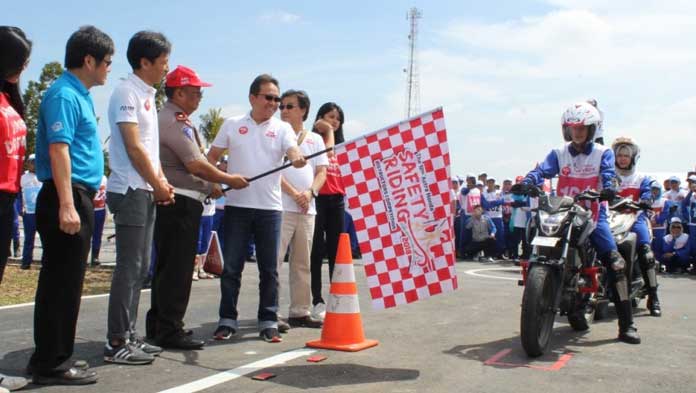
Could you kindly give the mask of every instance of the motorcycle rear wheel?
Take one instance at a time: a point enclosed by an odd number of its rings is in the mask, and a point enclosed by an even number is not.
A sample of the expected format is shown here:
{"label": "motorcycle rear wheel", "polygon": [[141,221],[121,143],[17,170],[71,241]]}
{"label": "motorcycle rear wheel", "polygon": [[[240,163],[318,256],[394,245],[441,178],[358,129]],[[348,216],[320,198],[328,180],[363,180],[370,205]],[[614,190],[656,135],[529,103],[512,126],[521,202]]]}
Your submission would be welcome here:
{"label": "motorcycle rear wheel", "polygon": [[521,338],[522,346],[529,357],[537,357],[543,354],[547,350],[549,345],[556,313],[554,309],[554,286],[551,267],[543,265],[538,265],[531,268],[527,278],[522,301],[521,322]]}

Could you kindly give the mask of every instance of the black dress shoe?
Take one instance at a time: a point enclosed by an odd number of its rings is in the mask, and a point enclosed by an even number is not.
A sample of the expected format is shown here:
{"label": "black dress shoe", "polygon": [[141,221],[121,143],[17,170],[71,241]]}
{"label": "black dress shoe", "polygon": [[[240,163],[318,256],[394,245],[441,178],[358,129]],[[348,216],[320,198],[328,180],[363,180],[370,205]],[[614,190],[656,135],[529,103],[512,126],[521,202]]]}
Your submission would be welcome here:
{"label": "black dress shoe", "polygon": [[317,328],[321,328],[323,324],[322,321],[314,319],[309,316],[303,317],[292,317],[288,318],[288,323],[293,327]]}
{"label": "black dress shoe", "polygon": [[187,335],[183,334],[175,337],[171,339],[158,342],[158,345],[163,348],[170,349],[193,350],[197,350],[202,348],[205,344],[205,342],[201,340],[197,340]]}
{"label": "black dress shoe", "polygon": [[65,371],[50,375],[33,375],[33,383],[39,385],[84,385],[96,383],[98,378],[97,373],[88,369],[86,370],[78,369],[73,367]]}

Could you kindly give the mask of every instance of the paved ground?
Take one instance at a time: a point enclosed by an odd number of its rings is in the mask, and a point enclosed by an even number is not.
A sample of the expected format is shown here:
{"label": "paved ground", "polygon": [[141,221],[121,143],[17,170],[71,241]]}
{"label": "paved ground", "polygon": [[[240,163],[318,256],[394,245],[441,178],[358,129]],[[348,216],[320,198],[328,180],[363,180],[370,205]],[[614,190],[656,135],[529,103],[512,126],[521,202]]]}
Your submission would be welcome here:
{"label": "paved ground", "polygon": [[[665,316],[659,319],[647,316],[645,309],[639,309],[636,318],[644,344],[633,346],[616,342],[616,318],[593,325],[591,331],[584,334],[574,333],[563,320],[558,322],[553,339],[553,352],[531,363],[523,353],[519,340],[519,307],[522,290],[516,284],[515,266],[461,262],[457,264],[460,287],[457,291],[391,310],[375,311],[370,309],[361,265],[356,268],[366,337],[381,341],[378,347],[355,353],[316,351],[329,359],[317,364],[306,362],[309,352],[302,352],[305,342],[320,337],[319,330],[292,329],[280,344],[268,344],[258,340],[255,325],[258,283],[254,264],[247,264],[240,301],[243,324],[242,337],[223,343],[209,341],[205,349],[197,352],[166,351],[153,365],[133,367],[106,365],[100,360],[105,330],[106,297],[84,300],[79,325],[76,357],[88,360],[100,374],[99,384],[80,388],[48,387],[28,387],[46,392],[156,392],[179,387],[178,392],[198,391],[207,386],[206,392],[291,392],[295,391],[340,392],[557,392],[696,392],[696,306],[694,299],[696,281],[686,276],[661,276],[661,290]],[[26,363],[32,347],[32,307],[0,309],[0,330],[3,334],[0,350],[0,371],[19,373]],[[209,339],[216,325],[219,290],[217,279],[195,283],[187,322],[198,337]],[[262,371],[275,373],[277,377],[263,382],[249,378]],[[141,316],[146,312],[149,297],[144,295]],[[286,312],[287,296],[283,291],[281,302]],[[282,280],[287,280],[286,268],[281,271]],[[283,357],[291,360],[276,365]]]}

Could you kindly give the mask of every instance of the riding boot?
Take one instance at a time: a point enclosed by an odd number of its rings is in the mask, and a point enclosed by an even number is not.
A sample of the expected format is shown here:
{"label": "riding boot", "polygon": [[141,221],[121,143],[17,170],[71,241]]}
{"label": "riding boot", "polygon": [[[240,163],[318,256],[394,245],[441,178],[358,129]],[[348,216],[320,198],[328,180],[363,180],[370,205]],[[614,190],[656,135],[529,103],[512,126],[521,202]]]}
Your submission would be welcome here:
{"label": "riding boot", "polygon": [[661,317],[661,308],[657,293],[657,287],[649,288],[647,304],[647,307],[650,312],[650,315],[656,317]]}
{"label": "riding boot", "polygon": [[632,309],[630,300],[623,300],[615,303],[618,318],[619,330],[618,340],[631,344],[641,344],[641,339],[637,332],[637,329],[633,322]]}

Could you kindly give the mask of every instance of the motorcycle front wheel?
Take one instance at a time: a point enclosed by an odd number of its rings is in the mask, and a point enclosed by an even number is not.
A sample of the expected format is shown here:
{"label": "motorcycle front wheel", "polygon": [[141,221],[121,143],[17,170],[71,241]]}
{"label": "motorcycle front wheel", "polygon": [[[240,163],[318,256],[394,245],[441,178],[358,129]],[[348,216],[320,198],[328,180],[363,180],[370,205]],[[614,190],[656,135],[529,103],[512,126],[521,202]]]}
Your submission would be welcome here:
{"label": "motorcycle front wheel", "polygon": [[537,357],[543,354],[547,350],[549,345],[556,313],[554,309],[554,287],[552,270],[549,266],[543,265],[536,265],[530,270],[527,278],[522,300],[521,323],[521,341],[524,349],[528,356],[533,357]]}

